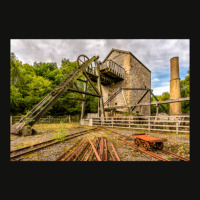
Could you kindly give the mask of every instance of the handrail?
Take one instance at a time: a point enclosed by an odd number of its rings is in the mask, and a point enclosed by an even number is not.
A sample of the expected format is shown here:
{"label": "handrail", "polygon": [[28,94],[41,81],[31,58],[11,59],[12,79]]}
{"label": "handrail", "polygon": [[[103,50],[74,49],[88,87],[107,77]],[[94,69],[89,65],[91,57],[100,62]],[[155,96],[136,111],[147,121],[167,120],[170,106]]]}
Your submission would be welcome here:
{"label": "handrail", "polygon": [[124,78],[125,74],[125,69],[118,64],[111,60],[107,60],[106,62],[101,64],[100,66],[100,70],[107,68],[109,68],[114,71],[116,71],[120,74],[117,75],[123,78]]}

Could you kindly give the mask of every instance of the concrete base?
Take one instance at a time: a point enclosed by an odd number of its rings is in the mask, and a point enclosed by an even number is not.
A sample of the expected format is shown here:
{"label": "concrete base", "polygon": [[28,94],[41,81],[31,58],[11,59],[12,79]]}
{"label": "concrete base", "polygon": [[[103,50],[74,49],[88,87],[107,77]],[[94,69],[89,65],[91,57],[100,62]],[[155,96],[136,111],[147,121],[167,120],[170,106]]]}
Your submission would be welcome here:
{"label": "concrete base", "polygon": [[80,122],[81,126],[82,125],[92,126],[92,119],[81,119]]}
{"label": "concrete base", "polygon": [[20,135],[27,136],[29,136],[37,134],[36,130],[34,128],[33,130],[31,126],[26,126],[21,129],[23,130],[20,130]]}

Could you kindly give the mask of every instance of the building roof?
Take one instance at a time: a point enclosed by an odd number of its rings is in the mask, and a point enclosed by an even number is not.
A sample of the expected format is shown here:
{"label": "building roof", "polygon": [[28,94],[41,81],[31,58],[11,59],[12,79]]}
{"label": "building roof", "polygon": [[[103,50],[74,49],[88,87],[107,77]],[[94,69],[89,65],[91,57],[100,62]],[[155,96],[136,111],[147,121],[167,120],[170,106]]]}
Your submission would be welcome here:
{"label": "building roof", "polygon": [[121,52],[122,53],[129,54],[129,53],[141,64],[149,71],[151,72],[144,64],[133,55],[130,51],[126,51],[112,48],[112,49],[103,61],[103,63],[104,63],[113,51]]}

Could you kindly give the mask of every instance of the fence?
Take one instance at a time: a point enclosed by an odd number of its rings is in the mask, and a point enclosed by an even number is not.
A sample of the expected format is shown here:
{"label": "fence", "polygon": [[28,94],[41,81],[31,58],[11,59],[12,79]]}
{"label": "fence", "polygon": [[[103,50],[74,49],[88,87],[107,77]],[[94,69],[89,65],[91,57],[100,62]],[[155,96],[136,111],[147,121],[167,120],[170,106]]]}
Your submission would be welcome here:
{"label": "fence", "polygon": [[140,116],[124,117],[120,117],[100,118],[93,118],[92,121],[92,125],[95,126],[103,126],[117,128],[128,128],[146,130],[150,132],[151,131],[165,131],[179,133],[189,133],[190,131],[190,117],[189,115],[185,115],[183,116]]}
{"label": "fence", "polygon": [[[67,116],[55,116],[41,117],[36,123],[36,124],[39,123],[39,124],[44,123],[60,123],[61,121],[61,120],[66,123],[71,122],[79,122],[80,120],[80,115],[72,115],[74,116],[69,115]],[[20,120],[23,116],[11,116],[10,119],[10,123],[14,124]],[[29,120],[28,118],[27,120]]]}

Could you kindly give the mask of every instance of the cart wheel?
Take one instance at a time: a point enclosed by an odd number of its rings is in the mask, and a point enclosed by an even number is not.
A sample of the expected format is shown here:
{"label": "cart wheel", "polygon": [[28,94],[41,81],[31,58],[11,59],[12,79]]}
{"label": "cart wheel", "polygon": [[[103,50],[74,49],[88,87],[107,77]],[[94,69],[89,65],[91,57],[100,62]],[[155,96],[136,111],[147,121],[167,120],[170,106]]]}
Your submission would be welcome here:
{"label": "cart wheel", "polygon": [[161,150],[162,150],[164,146],[163,142],[158,142],[154,145],[156,145],[156,149]]}
{"label": "cart wheel", "polygon": [[139,139],[137,137],[134,141],[136,146],[138,147],[140,144],[141,143]]}
{"label": "cart wheel", "polygon": [[149,142],[146,141],[142,143],[143,148],[146,150],[150,150],[150,146]]}

